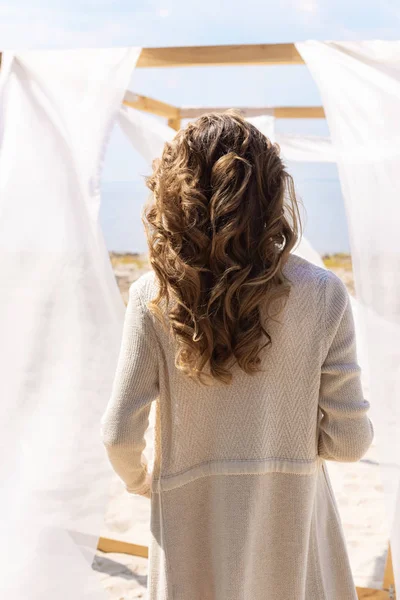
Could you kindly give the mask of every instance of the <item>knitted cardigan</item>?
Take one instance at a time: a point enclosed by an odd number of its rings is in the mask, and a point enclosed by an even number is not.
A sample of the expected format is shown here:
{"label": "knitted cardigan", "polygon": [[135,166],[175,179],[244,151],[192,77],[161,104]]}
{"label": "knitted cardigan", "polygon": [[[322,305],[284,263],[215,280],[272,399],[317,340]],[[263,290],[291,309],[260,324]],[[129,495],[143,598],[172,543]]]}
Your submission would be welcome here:
{"label": "knitted cardigan", "polygon": [[[171,337],[151,314],[146,305],[157,293],[155,273],[148,272],[131,285],[120,354],[112,393],[101,423],[102,439],[112,466],[130,492],[151,498],[151,542],[149,550],[148,600],[357,600],[341,524],[325,461],[359,461],[373,441],[373,427],[367,415],[369,404],[363,396],[357,359],[353,317],[347,289],[336,275],[292,254],[283,268],[292,285],[289,297],[281,316],[267,326],[273,342],[262,351],[262,372],[250,376],[233,367],[233,383],[205,387],[190,380],[175,367],[175,352]],[[144,435],[148,425],[151,402],[156,402],[154,472],[148,473]]]}

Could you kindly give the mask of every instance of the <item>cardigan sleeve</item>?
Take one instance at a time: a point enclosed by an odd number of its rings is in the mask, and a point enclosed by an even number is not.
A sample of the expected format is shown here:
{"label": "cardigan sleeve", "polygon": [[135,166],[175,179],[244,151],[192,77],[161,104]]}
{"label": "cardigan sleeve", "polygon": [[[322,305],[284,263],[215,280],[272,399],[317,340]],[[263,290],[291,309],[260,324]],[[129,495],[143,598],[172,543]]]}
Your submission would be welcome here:
{"label": "cardigan sleeve", "polygon": [[110,462],[114,470],[124,483],[128,492],[151,497],[151,476],[148,472],[146,456],[143,454],[146,444],[144,436],[149,424],[149,415],[152,401],[157,398],[159,390],[159,378],[157,343],[148,311],[143,307],[138,289],[138,282],[134,282],[129,289],[129,298],[126,310],[120,351],[110,399],[101,421],[101,436]]}
{"label": "cardigan sleeve", "polygon": [[333,273],[328,271],[325,280],[325,304],[326,338],[327,346],[321,372],[319,403],[321,418],[319,422],[318,454],[324,459],[345,462],[356,462],[363,456],[371,444],[374,435],[373,426],[367,414],[370,407],[369,403],[363,396],[361,381],[361,370],[357,358],[354,321],[349,294],[343,282]]}

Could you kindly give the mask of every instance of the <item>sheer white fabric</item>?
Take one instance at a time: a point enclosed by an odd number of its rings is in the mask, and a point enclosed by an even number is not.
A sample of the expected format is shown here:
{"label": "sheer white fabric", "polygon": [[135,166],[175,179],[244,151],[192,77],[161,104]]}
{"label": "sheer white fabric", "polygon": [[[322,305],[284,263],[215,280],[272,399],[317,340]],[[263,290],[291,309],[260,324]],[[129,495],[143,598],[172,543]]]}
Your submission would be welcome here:
{"label": "sheer white fabric", "polygon": [[122,105],[119,112],[118,122],[122,130],[138,153],[151,165],[153,160],[161,155],[165,142],[171,140],[177,132],[170,127],[152,117],[132,108]]}
{"label": "sheer white fabric", "polygon": [[271,115],[263,115],[256,117],[250,117],[246,120],[256,127],[267,137],[275,143],[277,134],[275,130],[275,117]]}
{"label": "sheer white fabric", "polygon": [[282,152],[282,156],[287,160],[302,162],[320,162],[336,163],[336,158],[334,148],[330,139],[322,136],[306,136],[282,134],[276,134],[276,140],[280,147]]}
{"label": "sheer white fabric", "polygon": [[400,214],[400,119],[400,42],[378,41],[343,43],[309,41],[297,45],[320,90],[337,158],[339,174],[346,205],[357,295],[359,299],[367,354],[371,410],[374,422],[385,490],[396,584],[400,587],[400,344],[400,238],[399,234]]}
{"label": "sheer white fabric", "polygon": [[336,158],[333,146],[329,138],[320,136],[311,136],[283,134],[275,131],[275,119],[273,116],[264,115],[246,119],[255,126],[265,135],[280,146],[281,154],[284,159],[299,162],[336,162]]}
{"label": "sheer white fabric", "polygon": [[100,168],[106,144],[140,49],[109,49],[105,50],[41,51],[3,54],[0,94],[0,267],[2,286],[0,297],[0,341],[2,401],[0,405],[1,481],[2,492],[0,496],[1,529],[0,562],[6,569],[0,580],[1,597],[19,600],[71,599],[94,600],[105,598],[97,575],[91,568],[108,498],[112,474],[100,440],[100,420],[109,397],[120,344],[124,307],[116,285],[98,222]]}
{"label": "sheer white fabric", "polygon": [[[263,134],[279,144],[284,159],[299,162],[336,162],[335,152],[330,139],[322,136],[306,136],[283,134],[275,131],[275,117],[268,115],[257,116],[246,119],[257,127]],[[132,108],[122,106],[119,115],[119,124],[128,137],[135,148],[150,164],[155,157],[160,155],[165,141],[172,139],[176,131],[163,123]]]}

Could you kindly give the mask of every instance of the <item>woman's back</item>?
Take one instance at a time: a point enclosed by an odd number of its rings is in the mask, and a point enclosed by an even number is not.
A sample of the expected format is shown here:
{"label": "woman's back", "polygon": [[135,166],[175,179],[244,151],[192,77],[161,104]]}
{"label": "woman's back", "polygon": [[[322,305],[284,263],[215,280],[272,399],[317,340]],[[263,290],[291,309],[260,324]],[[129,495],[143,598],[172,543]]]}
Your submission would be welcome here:
{"label": "woman's back", "polygon": [[[130,492],[151,497],[151,535],[148,600],[356,600],[356,595],[337,509],[325,464],[325,460],[357,461],[372,442],[373,428],[366,414],[370,404],[363,399],[349,296],[343,283],[334,274],[286,251],[279,254],[269,240],[282,232],[273,228],[282,218],[278,202],[272,224],[252,226],[269,258],[254,254],[257,272],[251,268],[252,242],[242,238],[235,251],[229,243],[214,262],[213,253],[187,259],[188,246],[176,245],[176,233],[171,233],[171,214],[168,228],[155,212],[152,263],[155,270],[141,277],[130,288],[121,352],[110,401],[103,419],[103,440],[112,464]],[[154,472],[149,475],[143,453],[151,402],[156,401]],[[152,310],[154,297],[162,297],[169,284],[175,304],[160,317]],[[266,336],[269,342],[260,349],[257,344],[257,334]],[[205,386],[197,375],[205,373],[213,383]],[[270,180],[264,191],[266,201],[272,185]],[[275,313],[271,310],[276,299],[281,309]],[[237,359],[227,370],[229,354]],[[198,271],[209,273],[202,280]],[[280,304],[284,288],[285,303]]]}
{"label": "woman's back", "polygon": [[[154,381],[159,380],[156,420],[155,453],[151,492],[152,545],[150,550],[149,599],[234,600],[304,599],[351,600],[356,598],[337,510],[323,459],[356,461],[365,453],[372,440],[372,427],[365,413],[370,405],[362,397],[349,298],[344,285],[333,273],[315,266],[299,257],[291,254],[284,269],[292,284],[290,296],[278,321],[270,327],[273,343],[264,350],[265,370],[251,376],[237,369],[230,385],[200,386],[176,369],[173,344],[168,334],[146,309],[146,303],[155,295],[157,283],[153,273],[146,274],[130,287],[130,328],[139,338],[129,337],[123,351],[136,366],[135,375],[122,371],[115,384],[120,393],[108,415],[105,437],[114,466],[127,482],[132,475],[121,457],[130,452],[134,466],[134,455],[143,450],[124,438],[127,431],[136,431],[136,441],[141,441],[146,428]],[[319,426],[320,410],[325,413],[325,425]]]}
{"label": "woman's back", "polygon": [[[259,472],[281,468],[286,472],[311,472],[314,468],[318,450],[316,437],[321,369],[330,339],[347,302],[347,293],[341,281],[332,273],[316,266],[295,255],[291,255],[284,270],[292,283],[289,299],[277,322],[271,322],[269,329],[273,342],[263,352],[263,370],[252,377],[235,368],[232,383],[228,386],[216,383],[212,386],[202,386],[186,377],[175,366],[175,349],[169,334],[163,330],[154,318],[153,322],[160,348],[161,379],[160,384],[161,410],[165,410],[164,423],[169,425],[169,432],[164,431],[163,460],[163,474],[169,480],[159,484],[169,487],[210,472],[238,472],[241,468],[246,472]],[[138,285],[146,302],[155,296],[157,283],[151,271]],[[330,315],[325,315],[325,287],[333,297]],[[340,448],[341,460],[352,459],[352,448]],[[350,400],[354,402],[354,394],[361,395],[358,378],[353,383]],[[340,364],[338,369],[355,368],[355,364]],[[223,460],[229,460],[230,464],[223,464]],[[242,468],[240,461],[246,461]]]}

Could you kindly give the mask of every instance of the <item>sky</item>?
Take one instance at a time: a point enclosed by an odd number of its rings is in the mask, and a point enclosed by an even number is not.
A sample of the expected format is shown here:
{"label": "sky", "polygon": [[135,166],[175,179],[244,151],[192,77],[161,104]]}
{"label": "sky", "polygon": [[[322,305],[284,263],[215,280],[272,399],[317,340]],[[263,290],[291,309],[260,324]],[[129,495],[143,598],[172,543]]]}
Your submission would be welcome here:
{"label": "sky", "polygon": [[[309,39],[328,40],[399,39],[400,5],[399,0],[328,0],[200,0],[35,0],[0,0],[0,42],[2,50],[13,49],[130,46],[165,46],[276,43],[301,41]],[[306,66],[293,66],[136,69],[128,89],[179,106],[228,106],[321,105],[319,92]],[[100,217],[107,244],[110,249],[120,251],[143,251],[146,246],[138,214],[147,195],[142,177],[150,172],[147,164],[132,150],[120,131],[114,130],[106,156],[103,175],[103,201]],[[320,253],[349,251],[344,204],[335,165],[309,164],[290,164],[290,169],[295,178],[298,194],[305,208],[305,233]],[[330,135],[325,120],[277,120],[276,128],[279,132],[319,135]]]}
{"label": "sky", "polygon": [[237,43],[266,43],[291,42],[309,39],[322,40],[397,39],[400,14],[400,5],[397,0],[274,0],[138,0],[33,0],[0,0],[0,38],[2,48],[64,47],[89,47],[131,45],[156,46]]}

